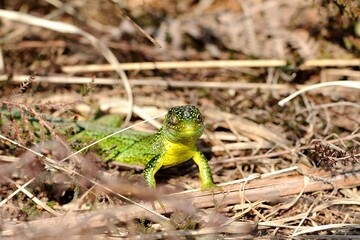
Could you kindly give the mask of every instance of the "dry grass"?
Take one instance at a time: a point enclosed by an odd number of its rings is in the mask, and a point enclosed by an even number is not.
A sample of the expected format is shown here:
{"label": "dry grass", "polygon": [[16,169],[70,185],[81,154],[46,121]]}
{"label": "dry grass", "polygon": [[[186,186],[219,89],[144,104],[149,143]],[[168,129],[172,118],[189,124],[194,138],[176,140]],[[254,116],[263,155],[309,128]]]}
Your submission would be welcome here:
{"label": "dry grass", "polygon": [[[14,239],[35,238],[110,238],[117,237],[147,239],[173,238],[248,239],[252,237],[350,239],[360,233],[360,185],[359,56],[360,48],[355,33],[357,5],[346,1],[329,1],[330,7],[322,0],[313,5],[313,1],[242,1],[228,0],[219,5],[216,1],[175,1],[168,5],[158,1],[126,1],[120,6],[111,1],[82,1],[26,3],[14,1],[0,10],[1,27],[0,76],[1,109],[0,120],[0,183],[1,237]],[[123,126],[144,131],[155,131],[160,128],[163,114],[171,107],[186,104],[198,105],[205,117],[206,131],[198,145],[209,159],[215,181],[224,191],[200,192],[197,168],[193,165],[184,165],[157,173],[158,189],[152,192],[144,186],[140,167],[104,161],[90,151],[74,152],[64,140],[71,132],[65,122],[61,132],[49,118],[62,118],[70,121],[88,119],[109,113],[121,114],[125,120]],[[160,49],[149,44],[161,44]],[[335,6],[343,11],[332,11]],[[124,85],[119,85],[119,75]]]}

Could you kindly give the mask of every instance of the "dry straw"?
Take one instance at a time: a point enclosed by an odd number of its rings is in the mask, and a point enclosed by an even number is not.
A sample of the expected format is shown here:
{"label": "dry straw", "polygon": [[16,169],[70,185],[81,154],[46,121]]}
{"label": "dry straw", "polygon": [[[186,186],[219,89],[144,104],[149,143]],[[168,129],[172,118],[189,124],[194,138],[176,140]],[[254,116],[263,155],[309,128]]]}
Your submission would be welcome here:
{"label": "dry straw", "polygon": [[126,125],[128,123],[131,117],[132,111],[133,101],[133,97],[132,92],[127,76],[124,71],[121,67],[120,64],[115,56],[108,47],[92,35],[77,27],[70,24],[60,22],[56,21],[47,20],[39,17],[32,16],[28,14],[13,11],[5,10],[0,9],[0,18],[3,18],[35,26],[44,28],[63,33],[70,34],[75,34],[80,35],[84,37],[89,40],[93,47],[99,51],[111,65],[112,69],[116,71],[121,78],[124,86],[128,95],[128,112],[125,121]]}

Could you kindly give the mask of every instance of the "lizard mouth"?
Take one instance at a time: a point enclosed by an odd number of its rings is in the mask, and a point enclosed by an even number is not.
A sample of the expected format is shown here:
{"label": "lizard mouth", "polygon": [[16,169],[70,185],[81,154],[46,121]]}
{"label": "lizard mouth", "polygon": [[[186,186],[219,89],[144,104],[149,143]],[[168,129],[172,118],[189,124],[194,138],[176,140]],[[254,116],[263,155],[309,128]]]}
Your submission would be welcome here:
{"label": "lizard mouth", "polygon": [[201,136],[203,132],[203,128],[199,127],[201,128],[189,128],[178,131],[180,130],[177,130],[169,129],[166,134],[169,139],[176,142],[177,141],[183,142],[190,141],[195,141]]}
{"label": "lizard mouth", "polygon": [[189,137],[190,137],[194,136],[195,138],[198,134],[199,135],[198,131],[183,131],[177,134],[180,136]]}

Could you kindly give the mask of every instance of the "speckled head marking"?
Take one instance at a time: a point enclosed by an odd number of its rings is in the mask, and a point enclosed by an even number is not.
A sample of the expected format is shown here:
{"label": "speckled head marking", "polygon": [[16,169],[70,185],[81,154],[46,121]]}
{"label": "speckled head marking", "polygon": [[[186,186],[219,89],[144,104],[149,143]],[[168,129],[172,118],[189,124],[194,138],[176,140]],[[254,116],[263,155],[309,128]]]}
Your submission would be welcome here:
{"label": "speckled head marking", "polygon": [[204,127],[202,115],[198,108],[194,106],[191,105],[181,106],[170,108],[165,118],[163,125],[163,130],[166,137],[170,140],[176,142],[185,142],[190,141],[192,142],[197,140],[203,133]]}

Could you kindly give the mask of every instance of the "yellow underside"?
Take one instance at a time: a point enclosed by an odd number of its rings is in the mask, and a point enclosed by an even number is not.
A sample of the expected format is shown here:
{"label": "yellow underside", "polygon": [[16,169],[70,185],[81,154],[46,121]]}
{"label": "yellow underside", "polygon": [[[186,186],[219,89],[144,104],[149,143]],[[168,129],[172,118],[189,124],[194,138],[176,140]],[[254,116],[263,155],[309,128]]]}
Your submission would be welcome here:
{"label": "yellow underside", "polygon": [[195,144],[191,144],[192,146],[190,147],[186,145],[179,143],[173,143],[165,139],[163,143],[166,150],[166,154],[162,160],[162,166],[167,167],[173,166],[179,164],[188,160],[192,158],[193,157],[197,150],[196,149]]}

